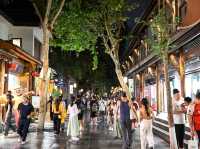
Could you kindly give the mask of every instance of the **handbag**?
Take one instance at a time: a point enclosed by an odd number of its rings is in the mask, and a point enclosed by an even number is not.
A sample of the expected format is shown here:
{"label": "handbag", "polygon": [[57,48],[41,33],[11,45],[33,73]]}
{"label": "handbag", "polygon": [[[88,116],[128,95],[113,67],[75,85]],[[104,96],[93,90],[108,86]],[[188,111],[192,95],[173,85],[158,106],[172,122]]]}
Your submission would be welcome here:
{"label": "handbag", "polygon": [[188,149],[198,149],[198,140],[194,139],[190,139],[192,140],[188,140]]}

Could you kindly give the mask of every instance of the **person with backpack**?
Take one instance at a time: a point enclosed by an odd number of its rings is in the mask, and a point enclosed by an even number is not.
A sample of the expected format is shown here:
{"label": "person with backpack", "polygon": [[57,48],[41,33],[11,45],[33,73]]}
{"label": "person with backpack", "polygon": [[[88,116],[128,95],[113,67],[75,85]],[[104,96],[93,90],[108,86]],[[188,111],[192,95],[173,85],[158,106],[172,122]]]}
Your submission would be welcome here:
{"label": "person with backpack", "polygon": [[179,149],[183,149],[184,147],[184,143],[185,127],[185,112],[184,101],[182,97],[181,98],[180,93],[178,89],[174,89],[173,92],[173,113],[175,128],[177,143]]}
{"label": "person with backpack", "polygon": [[200,147],[200,91],[197,91],[195,98],[196,96],[196,98],[194,102],[191,106],[191,107],[188,111],[189,118],[189,122],[191,134],[192,139],[193,138],[196,136],[198,137],[199,145],[199,149]]}

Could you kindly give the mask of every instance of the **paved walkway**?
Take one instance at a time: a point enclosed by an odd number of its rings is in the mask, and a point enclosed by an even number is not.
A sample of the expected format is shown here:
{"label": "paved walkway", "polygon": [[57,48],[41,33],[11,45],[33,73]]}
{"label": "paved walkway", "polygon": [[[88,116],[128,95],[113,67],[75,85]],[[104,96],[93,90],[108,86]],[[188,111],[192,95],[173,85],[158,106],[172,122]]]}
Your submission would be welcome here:
{"label": "paved walkway", "polygon": [[[72,144],[67,141],[68,139],[65,133],[61,134],[59,135],[61,136],[56,136],[52,133],[54,132],[49,132],[39,133],[33,132],[28,135],[28,142],[24,145],[19,144],[17,141],[17,135],[11,135],[5,138],[1,135],[0,142],[0,149],[121,149],[121,140],[115,140],[113,137],[111,132],[102,128],[96,128],[98,127],[94,128],[91,128],[86,131],[82,134],[80,143],[78,144]],[[155,149],[167,149],[169,148],[167,144],[159,138],[155,137]],[[138,130],[134,133],[133,140],[133,144],[132,149],[140,149],[140,145],[139,136]]]}

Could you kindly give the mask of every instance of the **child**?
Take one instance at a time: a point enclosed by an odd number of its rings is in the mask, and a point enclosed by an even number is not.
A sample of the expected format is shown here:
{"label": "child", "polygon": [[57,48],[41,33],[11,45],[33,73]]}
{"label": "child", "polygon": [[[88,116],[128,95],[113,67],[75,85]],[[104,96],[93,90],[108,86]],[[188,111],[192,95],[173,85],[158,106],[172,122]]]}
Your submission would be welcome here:
{"label": "child", "polygon": [[69,120],[67,132],[67,136],[70,136],[71,138],[70,142],[71,141],[75,141],[75,142],[79,141],[80,128],[79,125],[78,117],[79,111],[76,104],[75,103],[75,98],[74,95],[71,99],[71,102],[68,107]]}

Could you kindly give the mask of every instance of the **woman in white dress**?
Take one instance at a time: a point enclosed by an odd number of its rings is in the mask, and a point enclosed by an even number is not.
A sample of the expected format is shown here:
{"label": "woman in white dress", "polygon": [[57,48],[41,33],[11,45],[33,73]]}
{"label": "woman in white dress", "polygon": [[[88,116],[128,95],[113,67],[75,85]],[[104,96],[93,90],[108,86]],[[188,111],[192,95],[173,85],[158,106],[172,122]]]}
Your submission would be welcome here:
{"label": "woman in white dress", "polygon": [[70,136],[71,137],[71,141],[79,141],[80,127],[79,128],[80,124],[79,126],[78,115],[79,111],[76,104],[75,103],[75,99],[74,95],[71,99],[71,102],[68,107],[69,120],[67,132],[67,136]]}

